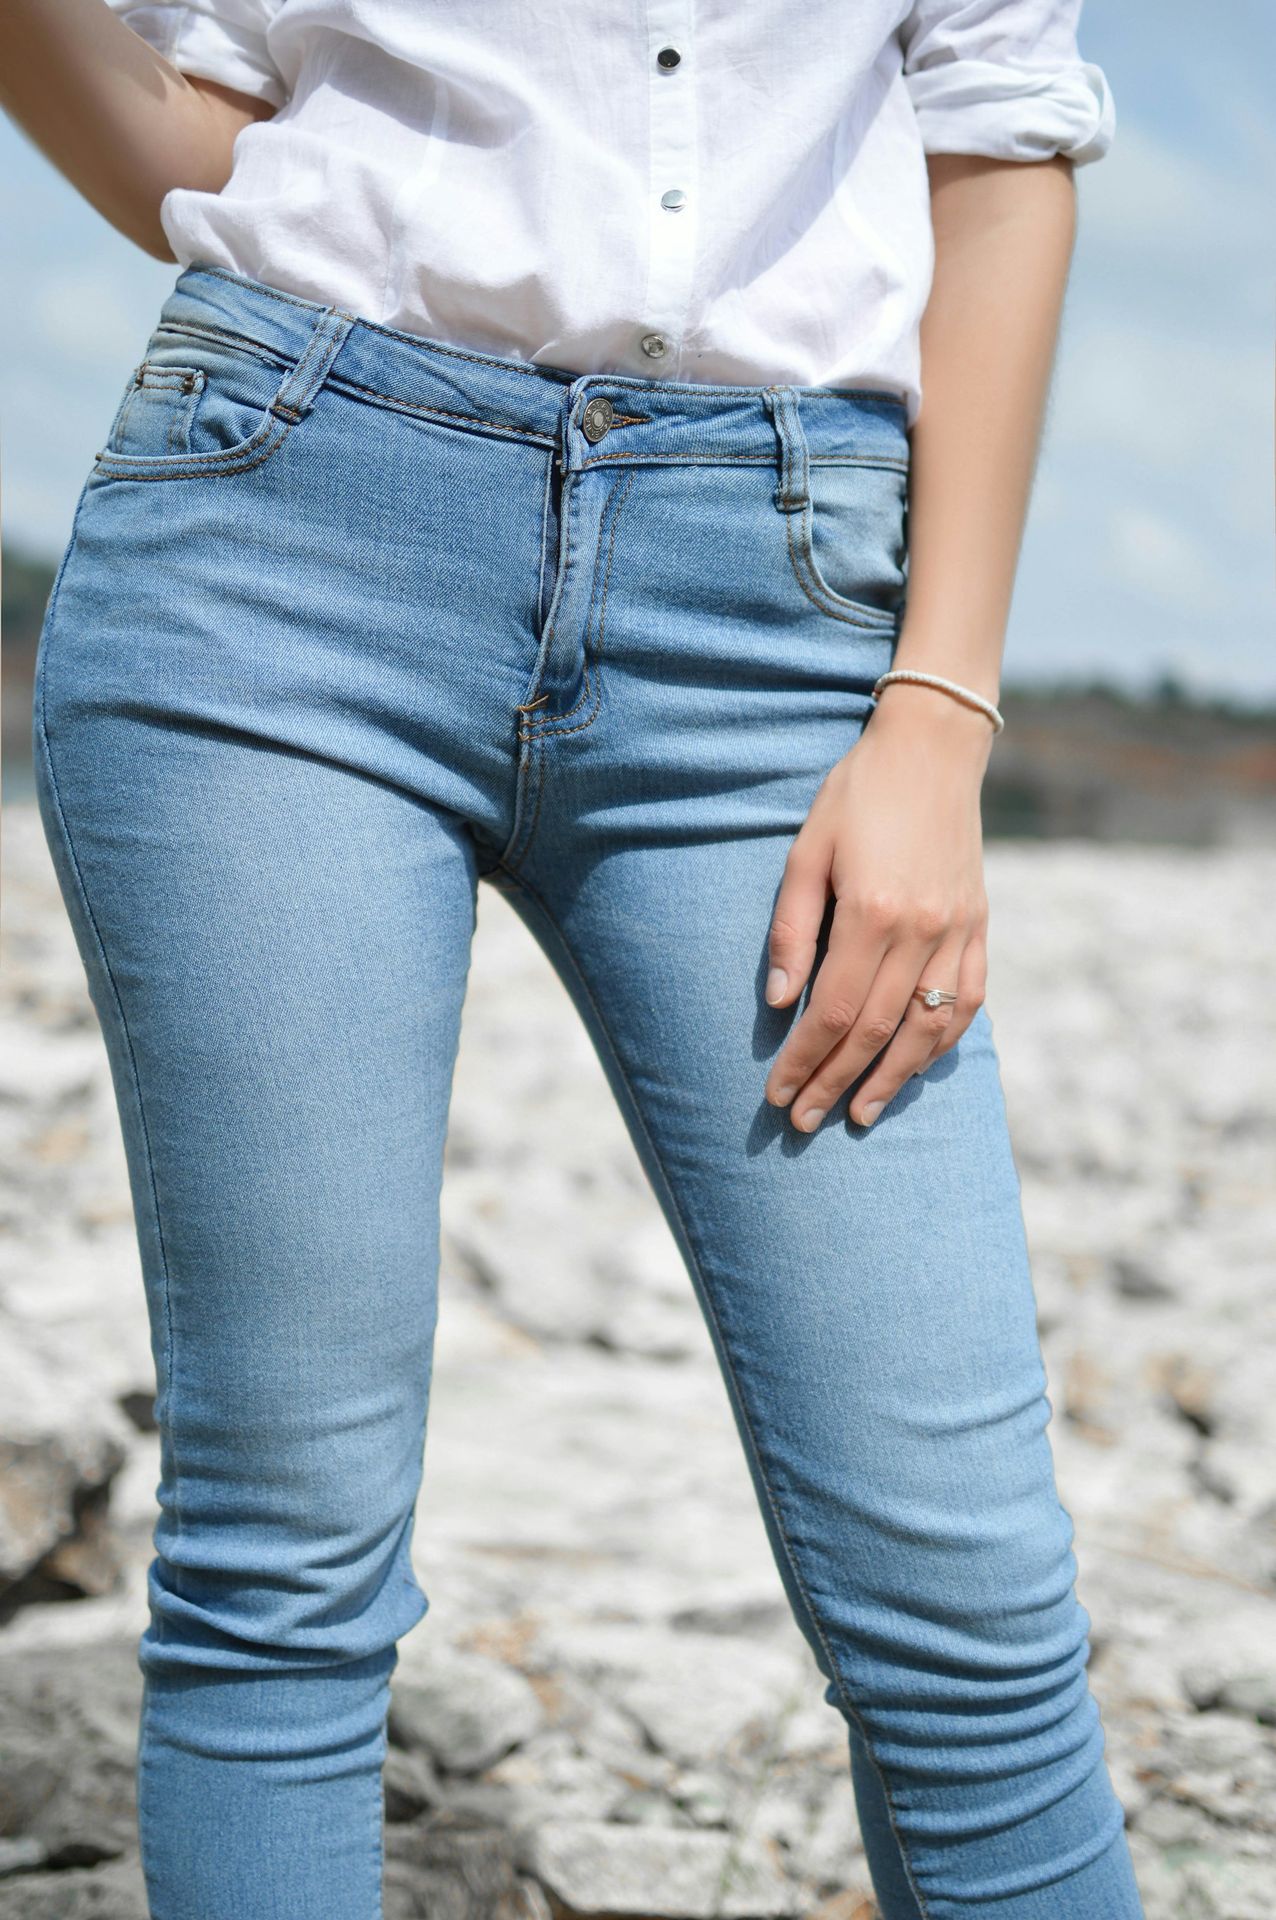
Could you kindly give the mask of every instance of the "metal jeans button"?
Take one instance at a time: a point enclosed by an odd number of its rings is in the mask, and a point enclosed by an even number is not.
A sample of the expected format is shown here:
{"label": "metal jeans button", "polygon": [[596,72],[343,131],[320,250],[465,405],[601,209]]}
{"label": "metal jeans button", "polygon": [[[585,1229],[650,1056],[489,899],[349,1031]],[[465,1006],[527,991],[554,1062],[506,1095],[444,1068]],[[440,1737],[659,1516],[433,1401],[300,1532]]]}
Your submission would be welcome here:
{"label": "metal jeans button", "polygon": [[581,417],[581,430],[591,443],[599,442],[613,425],[614,411],[611,401],[604,396],[595,396],[586,404]]}

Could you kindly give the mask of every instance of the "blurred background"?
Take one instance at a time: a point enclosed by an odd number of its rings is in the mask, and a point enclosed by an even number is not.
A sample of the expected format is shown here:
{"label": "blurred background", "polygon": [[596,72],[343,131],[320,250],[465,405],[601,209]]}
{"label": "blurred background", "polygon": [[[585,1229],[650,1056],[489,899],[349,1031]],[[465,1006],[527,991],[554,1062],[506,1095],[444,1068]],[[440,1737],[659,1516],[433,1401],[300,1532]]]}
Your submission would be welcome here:
{"label": "blurred background", "polygon": [[[1093,1625],[1091,1665],[1149,1920],[1271,1920],[1276,1868],[1276,1223],[1276,1009],[1266,972],[1276,936],[1276,588],[1273,564],[1273,362],[1276,13],[1265,0],[1237,0],[1206,19],[1180,0],[1087,0],[1081,45],[1114,87],[1119,132],[1109,157],[1077,174],[1082,218],[1052,401],[1007,644],[1000,735],[985,787],[993,1013],[1030,1242],[1054,1416],[1051,1435]],[[483,891],[449,1133],[436,1374],[415,1553],[432,1612],[402,1647],[387,1775],[387,1918],[763,1915],[872,1920],[840,1725],[786,1607],[691,1284],[564,991],[507,904]],[[0,122],[0,460],[3,526],[4,809],[0,1072],[0,1920],[144,1920],[130,1798],[137,1668],[158,1469],[153,1370],[118,1126],[100,1037],[30,798],[29,687],[39,625],[80,487],[176,268],[148,260],[98,218],[7,123]]]}

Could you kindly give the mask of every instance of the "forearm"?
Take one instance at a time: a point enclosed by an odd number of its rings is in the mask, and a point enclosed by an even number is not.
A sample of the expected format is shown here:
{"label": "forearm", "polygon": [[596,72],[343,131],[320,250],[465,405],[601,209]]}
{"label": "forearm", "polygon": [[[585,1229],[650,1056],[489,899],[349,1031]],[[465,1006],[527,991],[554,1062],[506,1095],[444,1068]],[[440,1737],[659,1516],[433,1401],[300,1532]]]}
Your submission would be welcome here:
{"label": "forearm", "polygon": [[[935,154],[929,162],[935,245],[934,280],[921,331],[923,404],[912,434],[909,518],[909,582],[905,615],[893,665],[938,672],[995,701],[1017,561],[1040,436],[1075,230],[1075,195],[1070,162],[1063,160],[1024,163]],[[880,711],[909,702],[911,715],[925,706],[951,714],[950,724],[991,733],[986,718],[943,693],[913,684],[883,689]]]}
{"label": "forearm", "polygon": [[252,119],[270,116],[272,106],[209,81],[189,79],[139,36],[102,0],[2,0],[0,7],[0,104],[66,178],[109,222],[156,259],[174,259],[158,216],[164,193],[179,186],[218,192],[229,177],[234,136]]}

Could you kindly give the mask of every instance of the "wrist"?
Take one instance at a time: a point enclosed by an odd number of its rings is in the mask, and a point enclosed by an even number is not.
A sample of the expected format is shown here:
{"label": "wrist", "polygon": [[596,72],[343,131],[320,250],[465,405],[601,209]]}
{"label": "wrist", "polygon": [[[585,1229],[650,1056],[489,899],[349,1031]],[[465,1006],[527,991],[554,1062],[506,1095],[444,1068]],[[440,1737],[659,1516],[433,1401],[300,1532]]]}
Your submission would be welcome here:
{"label": "wrist", "polygon": [[[914,738],[923,737],[940,748],[951,744],[954,750],[986,761],[996,732],[989,715],[955,694],[925,682],[899,681],[882,686],[874,705],[873,720],[882,732],[906,734]],[[971,689],[995,704],[994,696],[979,688]]]}

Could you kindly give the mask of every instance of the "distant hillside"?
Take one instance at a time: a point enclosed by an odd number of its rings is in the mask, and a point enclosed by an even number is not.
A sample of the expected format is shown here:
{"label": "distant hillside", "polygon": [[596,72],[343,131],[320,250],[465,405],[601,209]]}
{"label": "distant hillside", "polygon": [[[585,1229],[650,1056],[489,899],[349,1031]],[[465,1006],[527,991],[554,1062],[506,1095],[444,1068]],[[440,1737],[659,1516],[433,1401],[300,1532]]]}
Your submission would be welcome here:
{"label": "distant hillside", "polygon": [[1194,698],[1169,676],[1142,699],[1100,681],[1025,688],[1004,685],[999,703],[1007,724],[994,746],[983,790],[985,832],[990,837],[1078,838],[1197,845],[1276,844],[1276,707],[1256,708]]}
{"label": "distant hillside", "polygon": [[[1000,702],[1007,724],[995,745],[983,788],[983,813],[987,837],[1084,838],[1206,845],[1276,840],[1276,705],[1260,709],[1195,698],[1169,677],[1143,697],[1100,680],[1018,686],[1004,682]],[[30,700],[36,645],[55,569],[52,564],[5,548],[2,580],[3,746],[6,795],[27,792],[30,784]]]}

